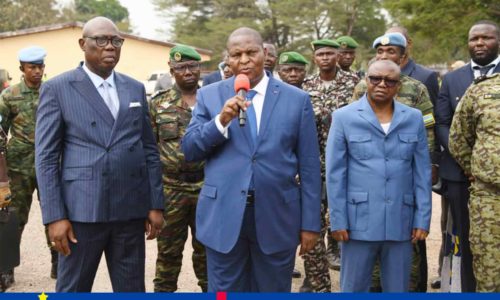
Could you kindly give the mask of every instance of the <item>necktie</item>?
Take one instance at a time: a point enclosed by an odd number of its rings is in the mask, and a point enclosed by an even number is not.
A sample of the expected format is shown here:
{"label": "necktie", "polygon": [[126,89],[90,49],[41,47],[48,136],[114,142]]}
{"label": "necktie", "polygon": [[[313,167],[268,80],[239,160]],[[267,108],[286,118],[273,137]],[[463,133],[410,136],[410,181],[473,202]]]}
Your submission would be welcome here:
{"label": "necktie", "polygon": [[[255,147],[257,139],[257,127],[256,114],[253,103],[247,109],[247,123],[249,127],[254,147]],[[246,101],[251,101],[253,98],[257,93],[255,90],[249,90],[246,96]],[[253,175],[252,175],[249,186],[248,190],[252,192],[255,188]]]}
{"label": "necktie", "polygon": [[118,108],[115,103],[111,97],[109,89],[110,89],[110,85],[108,82],[104,81],[101,86],[102,86],[103,90],[104,97],[103,97],[105,102],[114,118],[116,120],[118,112]]}
{"label": "necktie", "polygon": [[490,64],[486,66],[475,66],[474,68],[475,70],[479,70],[480,72],[480,76],[483,76],[487,74],[490,69],[494,67],[494,65],[492,64]]}
{"label": "necktie", "polygon": [[[257,136],[258,136],[257,131],[257,127],[256,114],[253,103],[252,105],[251,104],[247,109],[247,122],[249,126],[252,138],[254,145],[256,144]],[[246,94],[246,100],[250,102],[257,93],[255,90],[251,90]]]}

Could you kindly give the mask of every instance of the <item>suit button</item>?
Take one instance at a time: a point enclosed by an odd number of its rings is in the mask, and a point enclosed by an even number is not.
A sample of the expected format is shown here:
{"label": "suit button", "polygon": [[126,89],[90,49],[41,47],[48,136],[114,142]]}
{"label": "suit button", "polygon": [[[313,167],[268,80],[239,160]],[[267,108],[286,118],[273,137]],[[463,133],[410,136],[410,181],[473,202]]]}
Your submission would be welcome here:
{"label": "suit button", "polygon": [[110,148],[108,146],[105,150],[107,151],[105,152],[109,152],[110,150]]}
{"label": "suit button", "polygon": [[241,193],[243,196],[246,195],[246,191],[241,191]]}
{"label": "suit button", "polygon": [[134,126],[137,126],[138,124],[138,120],[134,120],[133,123]]}
{"label": "suit button", "polygon": [[133,146],[129,148],[129,151],[132,152],[134,151],[134,147]]}
{"label": "suit button", "polygon": [[389,158],[387,157],[386,156],[385,161],[389,161]]}
{"label": "suit button", "polygon": [[92,127],[95,127],[96,126],[96,122],[94,120],[91,124]]}

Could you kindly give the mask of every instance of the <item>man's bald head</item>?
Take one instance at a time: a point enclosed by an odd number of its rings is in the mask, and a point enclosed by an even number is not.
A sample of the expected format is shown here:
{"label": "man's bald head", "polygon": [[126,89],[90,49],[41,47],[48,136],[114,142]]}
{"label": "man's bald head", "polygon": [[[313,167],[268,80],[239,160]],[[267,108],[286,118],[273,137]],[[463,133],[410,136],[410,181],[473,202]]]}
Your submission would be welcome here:
{"label": "man's bald head", "polygon": [[397,74],[398,79],[400,75],[400,68],[397,64],[390,60],[377,60],[373,62],[369,65],[369,67],[367,73],[368,77],[371,73],[374,73],[380,71],[389,72],[393,72],[393,74]]}
{"label": "man's bald head", "polygon": [[93,36],[95,31],[99,30],[99,29],[104,27],[107,28],[111,27],[115,30],[118,35],[119,31],[115,24],[114,25],[113,21],[105,17],[99,16],[98,16],[86,22],[83,28],[82,34],[84,37],[87,36]]}
{"label": "man's bald head", "polygon": [[242,27],[233,31],[228,38],[226,47],[229,49],[229,45],[231,41],[242,36],[244,36],[248,37],[249,36],[255,39],[255,42],[260,45],[263,46],[263,41],[262,37],[259,32],[251,28],[247,27]]}

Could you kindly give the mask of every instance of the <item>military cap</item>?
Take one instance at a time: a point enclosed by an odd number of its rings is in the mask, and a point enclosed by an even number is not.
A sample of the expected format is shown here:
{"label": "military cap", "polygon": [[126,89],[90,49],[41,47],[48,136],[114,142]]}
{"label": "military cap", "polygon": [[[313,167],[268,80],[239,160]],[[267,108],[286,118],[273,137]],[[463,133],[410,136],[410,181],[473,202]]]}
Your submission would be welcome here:
{"label": "military cap", "polygon": [[20,50],[18,54],[18,58],[20,62],[36,64],[42,64],[44,63],[44,59],[46,56],[46,50],[41,47],[37,46],[32,46],[30,47],[24,48]]}
{"label": "military cap", "polygon": [[376,38],[373,44],[373,48],[376,48],[381,45],[386,46],[390,45],[391,46],[398,46],[406,49],[407,43],[406,39],[401,33],[395,32],[391,33],[387,33],[380,37]]}
{"label": "military cap", "polygon": [[169,53],[170,61],[174,61],[178,62],[184,60],[191,60],[200,61],[201,57],[199,53],[193,48],[189,46],[178,44],[170,50],[170,55]]}
{"label": "military cap", "polygon": [[339,48],[340,46],[336,41],[328,39],[322,39],[311,42],[311,44],[313,51],[317,50],[318,49],[326,47]]}
{"label": "military cap", "polygon": [[280,55],[279,59],[278,64],[288,64],[295,63],[304,64],[308,64],[308,61],[300,54],[297,52],[292,51],[288,52],[284,52]]}
{"label": "military cap", "polygon": [[340,46],[340,48],[347,48],[356,49],[359,45],[352,37],[348,36],[342,36],[338,38],[337,37],[336,41]]}

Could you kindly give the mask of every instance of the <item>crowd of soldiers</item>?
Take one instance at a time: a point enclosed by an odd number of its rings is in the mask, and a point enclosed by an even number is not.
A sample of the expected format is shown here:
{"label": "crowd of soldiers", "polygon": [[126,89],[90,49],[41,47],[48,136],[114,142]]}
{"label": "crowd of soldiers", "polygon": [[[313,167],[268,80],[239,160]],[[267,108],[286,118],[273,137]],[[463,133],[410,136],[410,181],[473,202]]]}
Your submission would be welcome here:
{"label": "crowd of soldiers", "polygon": [[[461,274],[463,291],[500,291],[500,224],[499,220],[500,212],[500,101],[499,50],[500,32],[497,24],[482,20],[471,27],[468,42],[472,62],[446,76],[452,77],[457,72],[470,71],[470,80],[464,78],[446,88],[455,89],[457,85],[462,85],[463,92],[452,99],[447,90],[439,89],[437,73],[415,63],[411,58],[412,41],[405,28],[393,27],[374,41],[373,46],[376,52],[374,60],[390,60],[401,67],[401,85],[395,100],[421,111],[426,130],[428,146],[432,163],[432,183],[436,184],[442,179],[443,216],[447,215],[449,206],[458,205],[450,186],[457,182],[467,190],[470,184],[470,200],[465,198],[465,217],[462,209],[451,210],[455,228],[459,232],[463,266]],[[197,199],[203,183],[204,162],[186,162],[179,145],[191,118],[191,114],[196,104],[196,95],[199,88],[201,56],[192,47],[179,45],[171,49],[169,56],[170,73],[175,83],[170,89],[160,91],[152,97],[149,108],[153,130],[162,160],[165,203],[164,217],[165,224],[158,238],[158,253],[154,283],[154,292],[173,292],[177,290],[177,282],[181,267],[183,249],[190,229],[193,237],[193,266],[201,291],[207,291],[207,274],[205,248],[194,236]],[[274,45],[265,43],[266,54],[265,67],[269,75],[273,76],[275,67],[281,80],[309,93],[314,112],[320,149],[322,182],[321,234],[314,248],[303,255],[305,275],[300,292],[331,292],[332,286],[329,269],[341,270],[339,245],[331,235],[325,181],[325,149],[333,112],[361,98],[368,87],[361,73],[352,69],[358,44],[352,37],[343,36],[336,39],[320,39],[312,42],[313,55],[312,59],[317,68],[316,73],[306,77],[306,67],[310,62],[298,52],[291,51],[278,54]],[[37,46],[21,50],[19,54],[20,68],[23,74],[21,81],[2,92],[0,99],[0,116],[3,131],[0,160],[0,207],[4,209],[9,206],[16,209],[19,220],[19,240],[28,219],[33,193],[37,188],[34,164],[34,145],[35,119],[44,70],[45,51]],[[413,253],[410,292],[426,292],[428,280],[426,246],[424,240],[413,243]],[[465,175],[464,179],[449,177],[440,170],[441,157],[451,154],[461,168],[457,171]],[[224,80],[233,75],[225,57],[212,77]],[[3,291],[14,283],[14,268],[0,270]],[[374,268],[371,291],[383,291],[380,281],[380,269]],[[51,249],[52,259],[51,278],[57,278],[57,253]],[[450,140],[441,138],[437,128],[447,128]],[[302,276],[298,271],[294,271],[294,277]],[[446,112],[439,109],[450,106]],[[12,193],[11,201],[7,196]]]}

